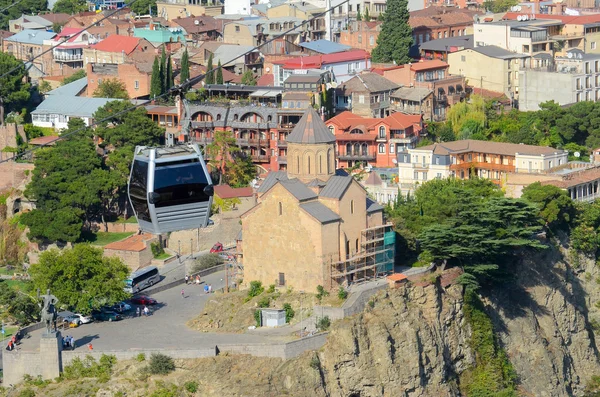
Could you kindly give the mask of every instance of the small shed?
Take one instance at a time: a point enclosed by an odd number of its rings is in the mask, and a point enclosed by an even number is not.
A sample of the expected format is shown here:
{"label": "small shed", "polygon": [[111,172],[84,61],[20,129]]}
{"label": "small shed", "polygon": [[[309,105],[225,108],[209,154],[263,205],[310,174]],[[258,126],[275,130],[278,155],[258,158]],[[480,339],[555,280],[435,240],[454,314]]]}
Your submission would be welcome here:
{"label": "small shed", "polygon": [[400,273],[397,273],[387,276],[388,286],[391,288],[399,288],[400,286],[408,281],[408,277],[405,275]]}
{"label": "small shed", "polygon": [[286,314],[285,310],[281,309],[274,309],[268,308],[270,309],[261,309],[261,322],[262,326],[271,327],[275,327],[282,326],[286,324]]}

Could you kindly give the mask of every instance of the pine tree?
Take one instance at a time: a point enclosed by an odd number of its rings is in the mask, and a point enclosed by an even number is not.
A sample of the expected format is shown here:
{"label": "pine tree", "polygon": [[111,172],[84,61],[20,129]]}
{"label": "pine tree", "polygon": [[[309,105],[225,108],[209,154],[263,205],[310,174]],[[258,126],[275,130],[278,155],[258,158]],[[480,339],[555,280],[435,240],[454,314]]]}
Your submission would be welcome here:
{"label": "pine tree", "polygon": [[165,92],[169,90],[170,88],[174,86],[174,82],[173,71],[172,67],[171,56],[169,55],[167,59],[166,70],[166,81]]}
{"label": "pine tree", "polygon": [[383,15],[383,23],[377,41],[377,45],[372,52],[372,61],[384,63],[393,61],[397,64],[405,64],[410,62],[409,50],[412,44],[412,29],[408,23],[409,15],[407,0],[388,0],[386,12]]}
{"label": "pine tree", "polygon": [[369,8],[367,7],[365,7],[364,21],[368,22],[370,21]]}
{"label": "pine tree", "polygon": [[221,62],[219,59],[218,66],[216,76],[216,84],[222,84],[224,83],[223,79],[223,75]]}
{"label": "pine tree", "polygon": [[162,95],[162,83],[160,75],[160,69],[158,57],[155,57],[152,70],[151,80],[150,93],[150,97],[153,98]]}
{"label": "pine tree", "polygon": [[362,20],[362,16],[361,15],[360,10],[358,10],[356,15],[356,19],[357,21],[361,21]]}
{"label": "pine tree", "polygon": [[213,61],[213,56],[212,53],[209,57],[208,61],[206,74],[205,79],[205,84],[208,85],[214,84],[214,80]]}
{"label": "pine tree", "polygon": [[166,81],[166,57],[165,48],[163,45],[162,50],[160,62],[160,72],[161,90],[161,94],[165,92],[168,87],[167,88]]}
{"label": "pine tree", "polygon": [[182,56],[181,62],[180,77],[180,84],[185,82],[185,81],[189,79],[190,75],[189,58],[189,56],[186,48]]}

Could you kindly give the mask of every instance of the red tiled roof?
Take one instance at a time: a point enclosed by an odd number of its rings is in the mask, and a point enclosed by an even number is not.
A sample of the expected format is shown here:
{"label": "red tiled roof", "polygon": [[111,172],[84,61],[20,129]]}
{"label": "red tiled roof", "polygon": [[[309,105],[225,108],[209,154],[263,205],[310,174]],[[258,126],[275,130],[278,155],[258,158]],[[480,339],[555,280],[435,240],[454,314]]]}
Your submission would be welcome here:
{"label": "red tiled roof", "polygon": [[56,37],[68,37],[76,35],[82,31],[83,29],[68,27],[64,27],[61,31]]}
{"label": "red tiled roof", "polygon": [[274,86],[274,75],[272,74],[264,74],[258,79],[257,84],[259,86]]}
{"label": "red tiled roof", "polygon": [[41,137],[35,138],[29,141],[28,143],[32,145],[41,145],[55,144],[52,142],[58,139],[58,137],[56,136],[43,136]]}
{"label": "red tiled roof", "polygon": [[110,250],[131,251],[138,252],[143,251],[146,247],[145,241],[152,239],[153,235],[141,234],[131,236],[123,240],[115,242],[108,244],[103,248],[106,250]]}
{"label": "red tiled roof", "polygon": [[365,132],[370,126],[382,119],[367,118],[357,115],[356,115],[349,111],[345,111],[326,121],[326,126],[332,123],[335,124],[343,130],[349,130],[360,126],[364,128]]}
{"label": "red tiled roof", "polygon": [[0,30],[0,38],[7,38],[13,35],[15,34],[13,33],[8,31],[2,30]]}
{"label": "red tiled roof", "polygon": [[475,95],[479,95],[487,99],[496,99],[503,100],[508,99],[505,95],[504,93],[500,92],[492,91],[490,90],[473,87],[473,94]]}
{"label": "red tiled roof", "polygon": [[252,197],[253,191],[251,187],[239,188],[233,188],[226,184],[222,185],[214,186],[214,193],[222,199],[226,199],[244,197]]}
{"label": "red tiled roof", "polygon": [[392,130],[398,130],[402,129],[403,130],[413,126],[415,123],[415,117],[419,118],[420,121],[420,116],[415,116],[404,114],[405,113],[396,112],[387,117],[383,119],[383,123],[387,124]]}
{"label": "red tiled roof", "polygon": [[120,52],[124,51],[127,55],[134,51],[141,39],[139,38],[126,36],[116,35],[110,35],[99,43],[91,47],[99,51],[120,53]]}
{"label": "red tiled roof", "polygon": [[[564,24],[585,24],[596,23],[600,22],[600,14],[585,15],[577,16],[560,15],[542,14],[536,14],[536,19],[557,20],[561,21]],[[509,12],[505,14],[503,19],[516,20],[519,15],[522,15],[522,13],[517,13]]]}
{"label": "red tiled roof", "polygon": [[566,175],[560,180],[556,180],[544,181],[540,183],[543,185],[551,185],[559,187],[565,189],[570,188],[576,186],[580,184],[589,183],[600,179],[600,167],[595,167],[575,172]]}
{"label": "red tiled roof", "polygon": [[442,67],[447,68],[448,64],[445,62],[438,59],[433,60],[421,61],[417,63],[413,63],[411,66],[411,70],[414,71],[420,71],[424,70],[442,68]]}
{"label": "red tiled roof", "polygon": [[367,59],[371,58],[369,53],[363,50],[356,50],[331,54],[300,57],[276,61],[273,63],[281,65],[286,69],[310,69],[314,68],[319,69],[322,65]]}

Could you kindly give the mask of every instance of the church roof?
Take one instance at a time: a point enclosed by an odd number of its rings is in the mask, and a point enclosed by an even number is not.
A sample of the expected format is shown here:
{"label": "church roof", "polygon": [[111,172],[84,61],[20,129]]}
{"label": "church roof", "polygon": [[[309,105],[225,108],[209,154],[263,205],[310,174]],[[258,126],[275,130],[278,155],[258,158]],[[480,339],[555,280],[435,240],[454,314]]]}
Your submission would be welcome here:
{"label": "church roof", "polygon": [[367,197],[366,201],[367,209],[367,213],[371,213],[384,210],[384,207],[375,201],[368,197]]}
{"label": "church roof", "polygon": [[318,196],[303,183],[297,179],[291,179],[286,181],[280,181],[280,184],[290,192],[294,197],[300,201],[304,201],[316,198]]}
{"label": "church roof", "polygon": [[336,138],[330,131],[322,120],[318,113],[313,108],[309,108],[304,114],[287,138],[287,142],[292,143],[311,144],[332,143],[336,143]]}
{"label": "church roof", "polygon": [[267,176],[257,191],[259,193],[265,193],[279,181],[282,180],[288,180],[287,171],[270,171]]}
{"label": "church roof", "polygon": [[323,224],[338,221],[342,218],[341,217],[323,204],[317,201],[300,204],[300,208],[304,210],[314,218]]}
{"label": "church roof", "polygon": [[366,185],[371,185],[378,186],[382,184],[383,182],[381,178],[378,174],[377,172],[370,172],[369,176],[368,177],[364,183]]}
{"label": "church roof", "polygon": [[352,182],[353,178],[350,176],[333,176],[327,181],[327,185],[324,187],[319,196],[321,197],[339,199],[343,196],[348,187]]}

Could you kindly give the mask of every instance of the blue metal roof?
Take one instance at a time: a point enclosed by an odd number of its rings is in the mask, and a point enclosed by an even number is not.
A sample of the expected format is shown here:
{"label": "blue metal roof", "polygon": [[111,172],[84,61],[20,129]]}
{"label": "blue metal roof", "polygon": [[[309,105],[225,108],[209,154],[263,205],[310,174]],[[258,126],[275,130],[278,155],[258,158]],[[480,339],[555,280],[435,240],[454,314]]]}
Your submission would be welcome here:
{"label": "blue metal roof", "polygon": [[91,98],[66,95],[49,95],[31,114],[58,114],[73,117],[92,117],[95,112],[101,107],[112,101],[118,100],[119,99],[107,98]]}
{"label": "blue metal roof", "polygon": [[329,54],[347,51],[352,48],[350,46],[344,45],[326,40],[314,40],[316,41],[305,42],[298,44],[301,46],[309,50],[321,53],[322,54]]}
{"label": "blue metal roof", "polygon": [[47,95],[60,95],[71,96],[75,97],[84,90],[87,86],[87,77],[85,77],[62,86],[48,92]]}
{"label": "blue metal roof", "polygon": [[44,40],[49,40],[55,37],[57,33],[38,30],[26,29],[18,33],[3,40],[9,42],[16,42],[25,44],[42,45]]}

